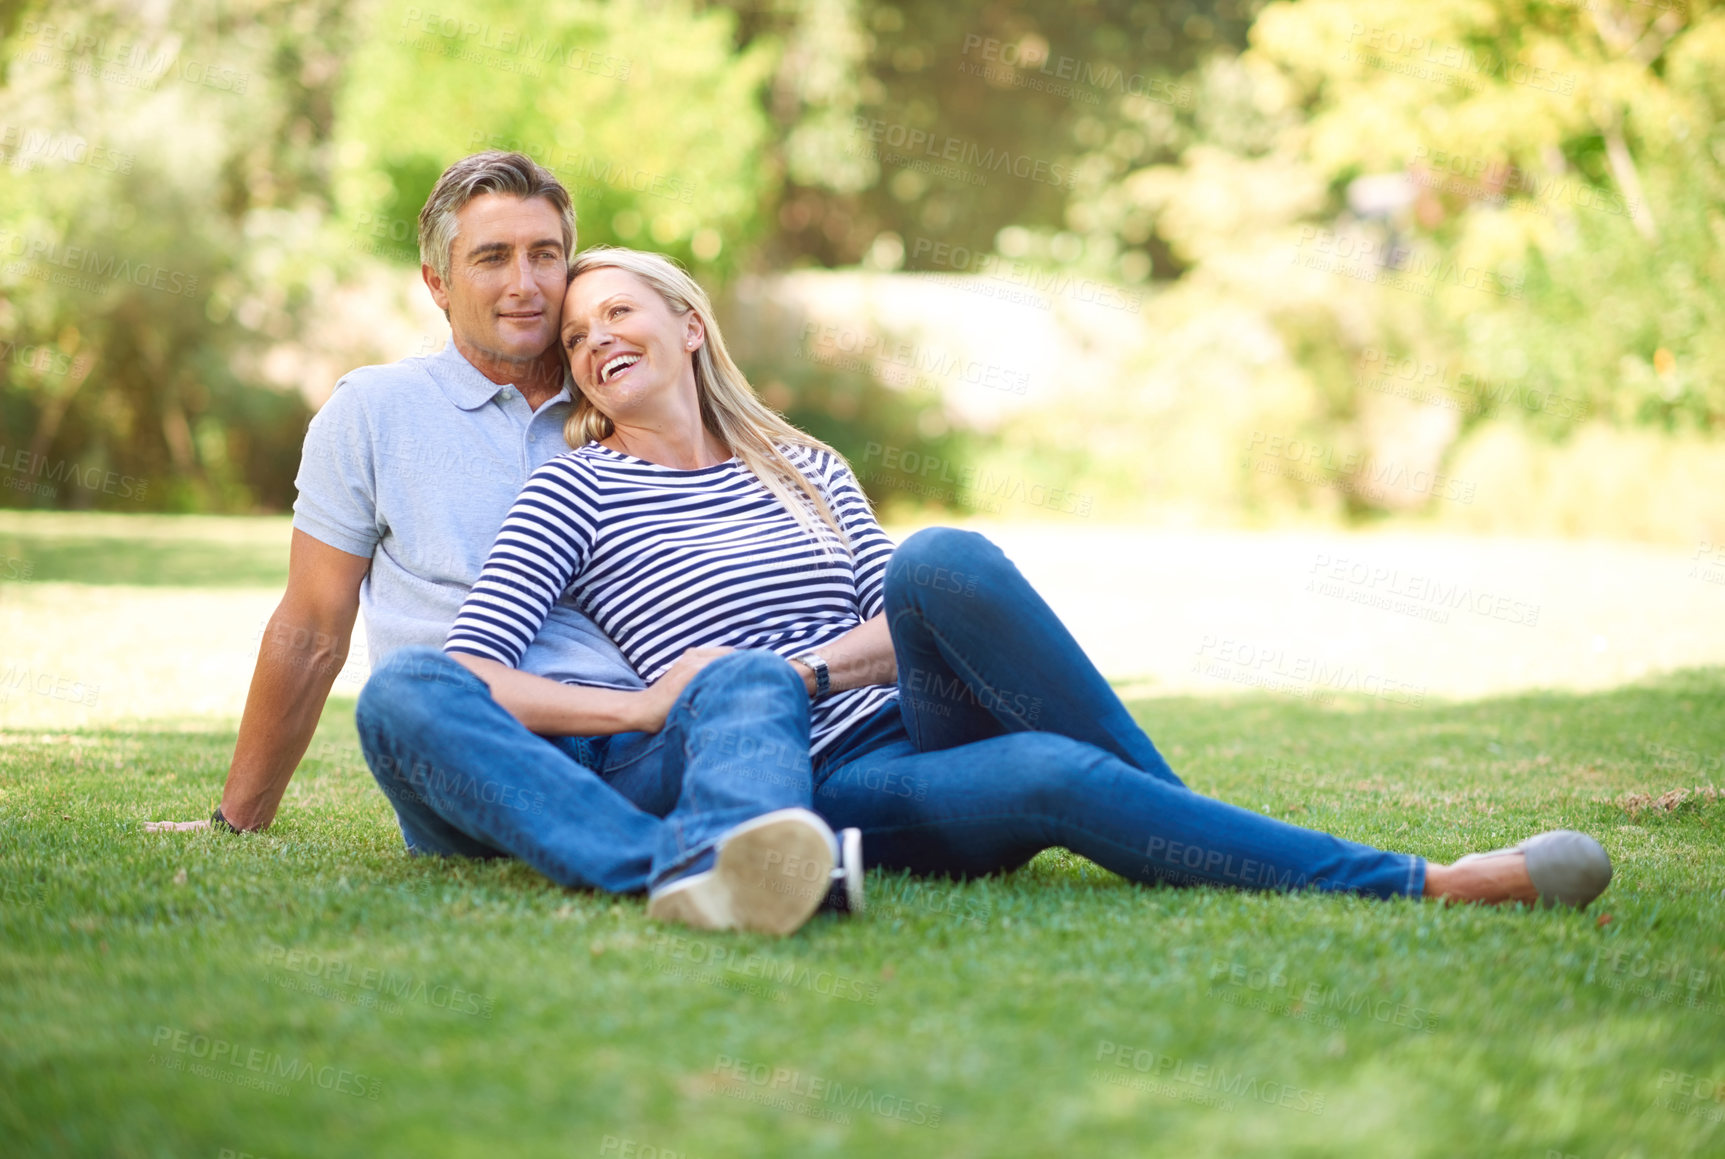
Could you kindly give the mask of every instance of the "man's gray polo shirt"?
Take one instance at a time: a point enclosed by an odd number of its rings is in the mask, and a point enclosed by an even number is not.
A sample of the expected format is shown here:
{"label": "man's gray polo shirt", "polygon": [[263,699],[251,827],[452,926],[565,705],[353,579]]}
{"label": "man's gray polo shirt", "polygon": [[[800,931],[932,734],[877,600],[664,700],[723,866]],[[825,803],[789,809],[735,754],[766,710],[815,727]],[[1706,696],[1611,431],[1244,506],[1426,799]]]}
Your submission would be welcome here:
{"label": "man's gray polo shirt", "polygon": [[[452,340],[438,354],[358,369],[346,375],[308,427],[297,482],[294,527],[341,551],[373,560],[360,592],[372,666],[401,646],[424,645],[440,649],[509,509],[533,469],[569,449],[561,433],[572,404],[569,383],[535,414],[517,389],[492,383],[457,352]],[[643,684],[608,638],[581,613],[560,602],[523,658],[521,669],[565,682],[635,689]]]}

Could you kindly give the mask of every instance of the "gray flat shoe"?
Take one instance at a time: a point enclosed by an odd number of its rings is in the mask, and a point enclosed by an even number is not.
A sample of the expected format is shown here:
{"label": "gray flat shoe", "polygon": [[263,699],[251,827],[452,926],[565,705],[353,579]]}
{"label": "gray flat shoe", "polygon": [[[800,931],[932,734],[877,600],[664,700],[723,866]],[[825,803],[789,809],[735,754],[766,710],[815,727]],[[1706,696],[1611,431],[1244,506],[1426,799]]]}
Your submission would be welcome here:
{"label": "gray flat shoe", "polygon": [[1560,904],[1582,909],[1603,892],[1611,880],[1612,867],[1608,854],[1594,838],[1576,831],[1556,830],[1537,835],[1512,848],[1465,856],[1454,864],[1460,864],[1478,859],[1520,853],[1524,855],[1528,874],[1539,894],[1541,908],[1550,908]]}

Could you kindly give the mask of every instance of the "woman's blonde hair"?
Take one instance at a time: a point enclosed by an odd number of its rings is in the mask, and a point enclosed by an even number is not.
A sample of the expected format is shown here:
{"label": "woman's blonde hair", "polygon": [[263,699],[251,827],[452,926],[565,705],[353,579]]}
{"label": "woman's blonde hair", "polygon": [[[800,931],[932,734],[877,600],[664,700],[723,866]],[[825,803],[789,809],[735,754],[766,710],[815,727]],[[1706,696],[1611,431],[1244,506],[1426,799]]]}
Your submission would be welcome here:
{"label": "woman's blonde hair", "polygon": [[[847,547],[850,540],[821,491],[780,451],[780,444],[825,451],[843,460],[833,448],[793,426],[760,400],[726,348],[707,295],[689,274],[664,255],[619,247],[595,246],[579,253],[570,267],[570,282],[595,269],[614,268],[632,273],[652,287],[679,318],[693,312],[703,325],[705,341],[692,355],[702,421],[817,540],[826,540],[817,523],[825,523]],[[564,427],[565,440],[574,448],[609,437],[616,428],[576,386],[574,408]]]}

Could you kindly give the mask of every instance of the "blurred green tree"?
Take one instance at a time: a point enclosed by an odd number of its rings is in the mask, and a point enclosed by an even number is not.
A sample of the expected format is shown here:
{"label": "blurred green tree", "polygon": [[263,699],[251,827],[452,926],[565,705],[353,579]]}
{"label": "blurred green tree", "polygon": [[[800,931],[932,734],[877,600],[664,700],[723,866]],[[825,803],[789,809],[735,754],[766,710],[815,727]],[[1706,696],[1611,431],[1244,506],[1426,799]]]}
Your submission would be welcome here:
{"label": "blurred green tree", "polygon": [[[1214,51],[1242,48],[1259,0],[1132,0],[1034,0],[1012,5],[914,6],[873,0],[781,0],[769,4],[738,3],[741,37],[774,36],[786,44],[774,81],[770,108],[779,127],[784,184],[764,259],[776,268],[804,265],[937,269],[919,236],[988,254],[1002,231],[1064,230],[1073,184],[1097,154],[1113,152],[1132,160],[1152,153],[1156,142],[1134,131],[1113,133],[1108,111],[1127,96],[1182,108],[1193,95],[1183,76]],[[1070,260],[1045,248],[1011,255]]]}
{"label": "blurred green tree", "polygon": [[347,33],[341,6],[329,0],[291,5],[263,0],[190,0],[169,10],[109,2],[82,7],[35,4],[9,10],[4,50],[6,84],[0,98],[0,156],[7,168],[0,208],[0,504],[34,506],[243,510],[288,498],[307,409],[297,396],[260,386],[247,360],[263,342],[291,331],[306,288],[296,256],[324,204],[334,92]]}
{"label": "blurred green tree", "polygon": [[[1725,14],[1705,2],[1497,0],[1494,4],[1380,5],[1357,0],[1306,0],[1273,5],[1253,30],[1254,54],[1281,69],[1302,112],[1292,147],[1332,189],[1332,207],[1365,174],[1401,174],[1413,195],[1396,225],[1408,255],[1498,272],[1510,292],[1488,296],[1453,291],[1434,296],[1433,332],[1481,386],[1524,381],[1533,390],[1476,392],[1473,421],[1518,408],[1554,435],[1596,415],[1622,423],[1717,431],[1725,420],[1725,148]],[[1554,390],[1582,405],[1548,406]]]}
{"label": "blurred green tree", "polygon": [[[1136,458],[1179,462],[1179,452],[1144,454],[1173,428],[1210,447],[1180,474],[1151,476],[1126,450],[1089,467],[1121,492],[1192,489],[1275,507],[1291,495],[1323,508],[1338,496],[1357,516],[1430,503],[1431,493],[1390,493],[1347,463],[1376,463],[1432,478],[1475,429],[1508,421],[1543,446],[1589,423],[1716,434],[1725,416],[1725,295],[1725,104],[1725,15],[1708,3],[1519,0],[1388,5],[1357,0],[1296,0],[1264,8],[1242,54],[1219,49],[1188,75],[1196,97],[1186,110],[1128,95],[1103,110],[1105,144],[1086,157],[1065,213],[1073,261],[1120,278],[1178,272],[1147,309],[1160,347],[1142,356],[1141,373],[1052,419],[1072,439],[1084,429],[1136,430]],[[1247,448],[1271,437],[1345,467],[1264,461]],[[1112,146],[1120,138],[1149,142],[1134,155]]]}
{"label": "blurred green tree", "polygon": [[775,174],[768,158],[771,131],[759,94],[774,64],[774,45],[766,41],[737,53],[732,14],[723,9],[698,10],[688,4],[572,0],[525,9],[504,0],[460,0],[436,9],[390,0],[369,15],[359,49],[347,63],[349,82],[340,97],[336,229],[375,239],[377,252],[417,266],[414,221],[440,171],[462,155],[488,148],[520,149],[556,172],[576,201],[580,244],[619,243],[669,253],[703,273],[725,273],[756,241]]}

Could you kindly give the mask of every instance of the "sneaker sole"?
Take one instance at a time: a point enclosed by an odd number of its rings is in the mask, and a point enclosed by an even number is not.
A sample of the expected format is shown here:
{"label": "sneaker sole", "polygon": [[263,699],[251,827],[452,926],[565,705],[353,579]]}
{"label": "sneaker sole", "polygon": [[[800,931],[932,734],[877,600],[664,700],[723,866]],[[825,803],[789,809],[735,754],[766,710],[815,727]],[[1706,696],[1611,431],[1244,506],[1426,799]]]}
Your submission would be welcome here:
{"label": "sneaker sole", "polygon": [[826,895],[834,863],[827,834],[811,816],[791,816],[766,821],[730,838],[718,849],[712,877],[682,890],[669,890],[649,900],[648,917],[656,921],[673,922],[704,930],[744,930],[784,937],[807,923]]}
{"label": "sneaker sole", "polygon": [[866,902],[861,833],[858,828],[844,829],[840,837],[844,849],[842,861],[846,869],[844,884],[849,912],[854,916],[860,915],[866,911]]}

